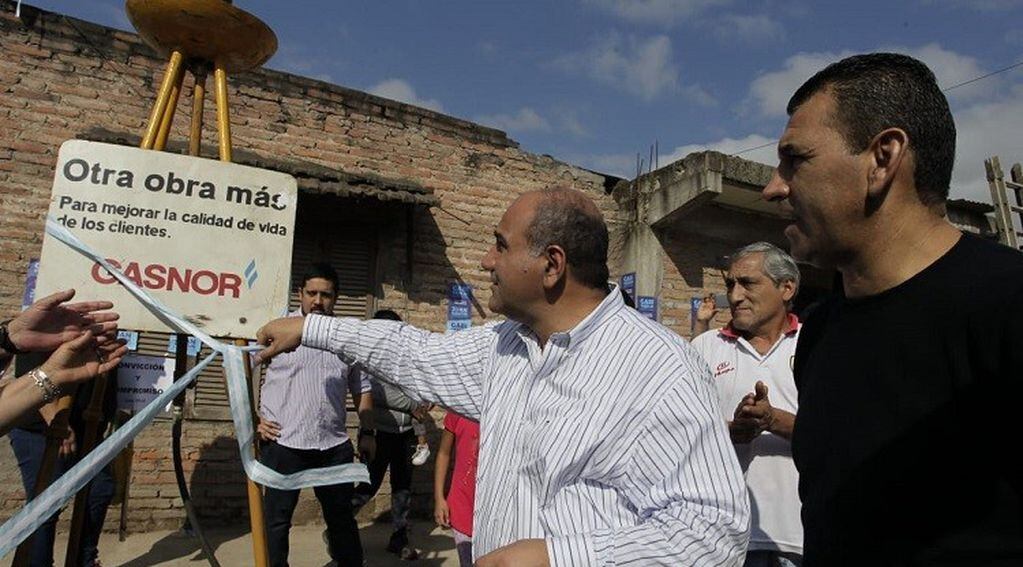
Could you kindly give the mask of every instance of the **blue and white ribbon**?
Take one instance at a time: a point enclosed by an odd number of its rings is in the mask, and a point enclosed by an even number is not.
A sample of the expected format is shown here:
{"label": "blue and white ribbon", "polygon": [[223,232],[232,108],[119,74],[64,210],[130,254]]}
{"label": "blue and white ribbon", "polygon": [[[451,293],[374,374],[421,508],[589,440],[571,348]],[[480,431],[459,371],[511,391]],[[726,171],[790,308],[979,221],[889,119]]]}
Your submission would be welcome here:
{"label": "blue and white ribbon", "polygon": [[217,341],[152,297],[50,216],[46,224],[46,233],[101,265],[152,313],[174,331],[195,336],[215,352],[207,357],[118,429],[0,527],[0,557],[5,556],[63,506],[146,427],[171,401],[183,391],[216,356],[222,355],[231,412],[243,467],[247,476],[257,484],[283,490],[290,490],[333,484],[369,482],[369,475],[365,465],[358,463],[311,469],[288,475],[281,474],[259,463],[254,457],[252,415],[245,369],[247,353],[261,347],[240,347]]}

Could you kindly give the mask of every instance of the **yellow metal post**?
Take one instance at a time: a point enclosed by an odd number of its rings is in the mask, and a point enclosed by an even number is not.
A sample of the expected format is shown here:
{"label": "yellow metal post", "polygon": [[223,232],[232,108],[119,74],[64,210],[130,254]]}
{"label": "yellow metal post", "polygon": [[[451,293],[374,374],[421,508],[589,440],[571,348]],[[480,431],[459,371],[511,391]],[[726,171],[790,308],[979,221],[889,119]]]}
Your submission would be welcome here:
{"label": "yellow metal post", "polygon": [[194,156],[200,156],[205,92],[205,87],[207,72],[206,67],[199,67],[192,70],[194,82],[192,96],[192,109],[190,126],[189,147],[189,155]]}
{"label": "yellow metal post", "polygon": [[221,161],[232,162],[232,153],[230,123],[227,86],[227,75],[225,67],[219,62],[217,62],[214,70],[217,111],[217,119],[219,139],[219,155]]}
{"label": "yellow metal post", "polygon": [[160,151],[164,150],[167,142],[180,95],[185,73],[182,71],[177,74],[176,81],[172,86],[167,102],[167,105],[162,114],[159,129],[152,149]]}
{"label": "yellow metal post", "polygon": [[168,104],[174,85],[179,83],[182,70],[184,57],[181,51],[174,50],[171,54],[159,91],[148,121],[147,126],[141,145],[142,149],[153,149],[162,120],[164,111],[168,108]]}
{"label": "yellow metal post", "polygon": [[[254,564],[258,567],[264,567],[268,565],[268,551],[265,528],[262,493],[260,486],[251,480],[247,478],[247,489],[254,558]],[[232,152],[227,84],[227,74],[224,65],[218,61],[214,71],[217,111],[217,116],[220,160],[227,162],[232,161]],[[254,428],[256,419],[251,367],[246,359],[245,370],[251,406],[254,412],[252,417]],[[235,343],[240,346],[244,346],[248,343],[243,339],[239,339]]]}

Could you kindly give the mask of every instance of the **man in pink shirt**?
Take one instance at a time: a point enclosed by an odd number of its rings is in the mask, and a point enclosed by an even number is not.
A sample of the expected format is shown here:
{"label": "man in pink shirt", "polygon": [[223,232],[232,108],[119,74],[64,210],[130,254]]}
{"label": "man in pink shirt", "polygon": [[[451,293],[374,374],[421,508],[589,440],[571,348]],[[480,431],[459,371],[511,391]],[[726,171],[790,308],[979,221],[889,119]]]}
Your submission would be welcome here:
{"label": "man in pink shirt", "polygon": [[[435,494],[435,519],[438,525],[452,528],[461,567],[472,567],[472,552],[473,514],[479,442],[479,423],[449,411],[445,417],[441,442],[436,459],[434,486]],[[455,462],[449,491],[446,498],[444,489],[453,445],[455,449]]]}

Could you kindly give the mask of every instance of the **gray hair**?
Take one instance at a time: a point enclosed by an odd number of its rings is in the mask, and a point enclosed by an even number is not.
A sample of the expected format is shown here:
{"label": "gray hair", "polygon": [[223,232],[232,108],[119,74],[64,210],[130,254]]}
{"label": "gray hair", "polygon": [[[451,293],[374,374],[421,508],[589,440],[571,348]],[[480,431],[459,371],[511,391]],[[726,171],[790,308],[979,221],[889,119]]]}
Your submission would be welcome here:
{"label": "gray hair", "polygon": [[729,260],[729,267],[744,257],[759,253],[763,253],[763,270],[776,286],[788,281],[792,281],[798,290],[800,282],[800,271],[794,259],[785,251],[771,243],[760,241],[745,246],[732,253]]}

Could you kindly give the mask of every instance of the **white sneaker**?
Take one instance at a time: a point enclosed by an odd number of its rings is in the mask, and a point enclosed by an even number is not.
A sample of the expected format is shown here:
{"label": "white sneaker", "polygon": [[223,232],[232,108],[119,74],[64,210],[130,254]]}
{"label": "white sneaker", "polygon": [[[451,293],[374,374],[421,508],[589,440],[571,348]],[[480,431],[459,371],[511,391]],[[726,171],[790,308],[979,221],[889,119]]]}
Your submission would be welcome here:
{"label": "white sneaker", "polygon": [[418,444],[412,459],[412,464],[416,466],[422,465],[426,462],[429,457],[431,453],[429,445],[425,444]]}

